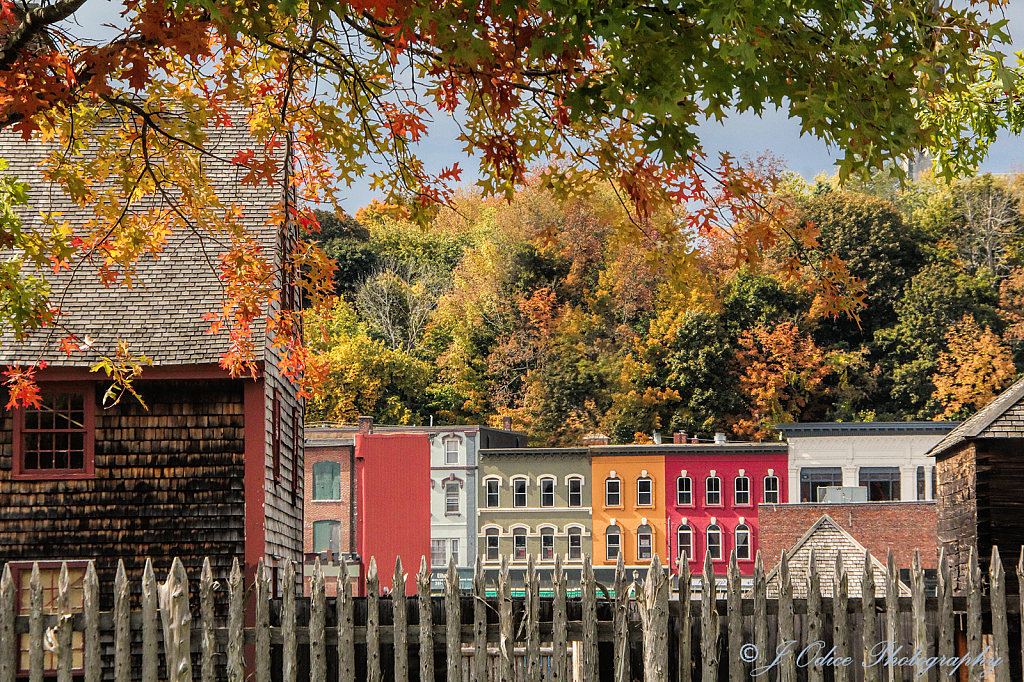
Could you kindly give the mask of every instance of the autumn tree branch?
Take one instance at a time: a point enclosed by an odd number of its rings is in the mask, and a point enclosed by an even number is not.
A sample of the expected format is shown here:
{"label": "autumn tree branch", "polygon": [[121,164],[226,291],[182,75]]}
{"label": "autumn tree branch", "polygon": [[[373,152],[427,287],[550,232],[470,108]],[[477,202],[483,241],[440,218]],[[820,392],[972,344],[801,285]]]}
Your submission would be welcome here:
{"label": "autumn tree branch", "polygon": [[19,26],[9,34],[0,49],[0,69],[6,69],[14,63],[22,49],[49,26],[69,17],[83,5],[86,0],[59,0],[56,3],[28,11]]}

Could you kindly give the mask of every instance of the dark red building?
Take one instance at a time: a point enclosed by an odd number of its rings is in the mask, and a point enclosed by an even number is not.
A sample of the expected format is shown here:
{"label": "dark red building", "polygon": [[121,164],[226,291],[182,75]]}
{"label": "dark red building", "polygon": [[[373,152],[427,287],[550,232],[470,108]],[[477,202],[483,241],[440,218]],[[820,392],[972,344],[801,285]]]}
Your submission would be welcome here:
{"label": "dark red building", "polygon": [[[412,577],[418,572],[421,558],[430,556],[430,442],[426,433],[414,434],[355,434],[356,491],[357,499],[356,543],[365,577],[371,559],[375,557],[382,586],[391,586],[396,559],[401,556],[405,571],[410,577],[406,587],[409,594],[416,593],[416,583]],[[360,595],[365,591],[365,581],[360,580]]]}

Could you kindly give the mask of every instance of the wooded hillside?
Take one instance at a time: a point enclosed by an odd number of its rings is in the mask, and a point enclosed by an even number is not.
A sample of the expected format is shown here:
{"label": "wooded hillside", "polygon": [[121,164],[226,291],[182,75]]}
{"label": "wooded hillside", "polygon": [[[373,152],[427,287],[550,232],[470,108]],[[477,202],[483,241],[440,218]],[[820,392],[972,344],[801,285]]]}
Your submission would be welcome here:
{"label": "wooded hillside", "polygon": [[[737,253],[751,243],[741,218],[723,222],[728,227],[682,240],[685,250],[666,259],[664,245],[646,236],[687,229],[683,213],[653,215],[654,229],[631,223],[612,190],[578,202],[560,203],[534,183],[510,202],[463,195],[425,230],[402,218],[402,207],[375,205],[344,219],[320,212],[323,246],[338,262],[338,303],[329,315],[312,315],[306,326],[311,342],[329,353],[330,371],[326,394],[310,405],[309,420],[350,421],[364,413],[383,423],[470,422],[499,424],[505,414],[537,444],[575,444],[583,434],[599,430],[621,444],[649,438],[653,430],[705,436],[723,430],[738,438],[770,438],[770,425],[780,421],[961,419],[1008,385],[1024,365],[1024,239],[1020,210],[1024,176],[981,176],[948,185],[925,178],[902,189],[886,174],[840,188],[833,178],[810,183],[786,174],[762,203],[772,207],[785,240],[764,239],[756,252]],[[841,259],[853,278],[847,292],[822,291],[822,272],[842,272]],[[855,318],[835,312],[835,296],[860,305]]]}

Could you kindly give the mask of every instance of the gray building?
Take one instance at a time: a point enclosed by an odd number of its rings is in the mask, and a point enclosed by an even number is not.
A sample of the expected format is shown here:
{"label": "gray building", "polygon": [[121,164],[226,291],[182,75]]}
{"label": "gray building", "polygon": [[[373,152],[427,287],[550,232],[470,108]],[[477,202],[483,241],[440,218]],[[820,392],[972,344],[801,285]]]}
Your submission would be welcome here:
{"label": "gray building", "polygon": [[587,448],[530,448],[526,449],[485,449],[480,451],[476,551],[481,558],[489,579],[495,579],[503,556],[507,556],[513,573],[519,578],[526,570],[529,555],[545,576],[553,570],[556,556],[560,556],[570,583],[579,578],[583,557],[592,547],[590,456]]}

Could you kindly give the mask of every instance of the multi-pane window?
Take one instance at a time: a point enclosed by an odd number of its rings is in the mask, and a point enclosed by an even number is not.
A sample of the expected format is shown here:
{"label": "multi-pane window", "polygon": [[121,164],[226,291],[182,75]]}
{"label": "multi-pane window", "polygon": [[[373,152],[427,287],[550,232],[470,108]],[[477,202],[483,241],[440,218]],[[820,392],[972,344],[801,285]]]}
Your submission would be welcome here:
{"label": "multi-pane window", "polygon": [[340,550],[340,522],[336,520],[323,520],[313,522],[313,549],[316,553],[327,551],[335,552]]}
{"label": "multi-pane window", "polygon": [[677,478],[677,499],[676,504],[680,506],[685,506],[692,505],[692,479],[686,476]]}
{"label": "multi-pane window", "polygon": [[[59,598],[59,585],[60,565],[46,565],[40,567],[39,573],[42,590],[44,614],[56,614],[60,613]],[[68,583],[71,600],[71,608],[74,613],[83,611],[84,597],[83,585],[86,566],[80,562],[68,562]],[[31,577],[32,573],[30,565],[21,565],[15,568],[15,578],[18,589],[18,614],[26,617],[30,614],[31,604]],[[72,670],[80,674],[84,666],[83,650],[83,632],[73,631],[71,648]],[[20,653],[19,672],[26,673],[30,670],[31,634],[25,633],[20,635]],[[49,673],[55,673],[58,666],[56,651],[46,651],[43,655],[43,669]]]}
{"label": "multi-pane window", "polygon": [[764,503],[769,504],[775,504],[779,503],[779,478],[775,476],[768,476],[764,478]]}
{"label": "multi-pane window", "polygon": [[458,514],[460,510],[459,489],[459,483],[447,483],[445,489],[445,510],[446,514]]}
{"label": "multi-pane window", "polygon": [[455,564],[459,563],[459,539],[450,539],[450,556],[452,560]]}
{"label": "multi-pane window", "polygon": [[653,533],[652,528],[645,524],[638,527],[637,532],[637,556],[638,560],[648,560],[652,559],[653,553]]}
{"label": "multi-pane window", "polygon": [[868,487],[868,501],[897,501],[901,499],[900,488],[900,469],[896,467],[861,467],[859,473],[860,485]]}
{"label": "multi-pane window", "polygon": [[800,469],[801,502],[818,502],[818,489],[822,487],[837,486],[843,486],[843,476],[841,467],[805,467]]}
{"label": "multi-pane window", "polygon": [[496,479],[490,479],[486,481],[486,507],[499,507],[499,481]]}
{"label": "multi-pane window", "polygon": [[721,479],[716,476],[711,476],[706,478],[706,505],[721,505]]}
{"label": "multi-pane window", "polygon": [[925,466],[918,466],[916,471],[917,481],[917,500],[926,500],[926,487]]}
{"label": "multi-pane window", "polygon": [[312,469],[313,477],[313,500],[340,500],[340,474],[341,468],[339,462],[327,461],[314,462]]}
{"label": "multi-pane window", "polygon": [[497,561],[499,558],[499,529],[491,528],[486,530],[485,534],[486,542],[486,559],[489,561]]}
{"label": "multi-pane window", "polygon": [[707,530],[707,552],[710,556],[712,560],[720,560],[722,557],[722,532],[718,525],[710,525]]}
{"label": "multi-pane window", "polygon": [[554,531],[551,527],[541,528],[541,560],[554,560]]}
{"label": "multi-pane window", "polygon": [[571,560],[578,560],[582,558],[582,534],[579,528],[574,527],[569,529],[568,533],[569,553],[568,558]]}
{"label": "multi-pane window", "polygon": [[735,486],[735,490],[734,505],[750,505],[750,478],[745,476],[740,476],[735,478],[734,484]]}
{"label": "multi-pane window", "polygon": [[582,479],[578,478],[570,478],[568,481],[568,506],[573,507],[578,507],[582,506]]}
{"label": "multi-pane window", "polygon": [[513,559],[518,560],[525,560],[527,557],[527,533],[526,529],[520,528],[513,529]]}
{"label": "multi-pane window", "polygon": [[540,479],[541,507],[554,507],[554,479],[548,478]]}
{"label": "multi-pane window", "polygon": [[450,438],[444,441],[445,449],[445,458],[446,464],[458,464],[459,448],[460,444],[458,440],[454,438]]}
{"label": "multi-pane window", "polygon": [[693,532],[689,525],[680,525],[677,531],[677,557],[689,561],[693,556]]}
{"label": "multi-pane window", "polygon": [[931,499],[936,501],[938,492],[937,482],[936,467],[932,465],[931,470],[931,483],[932,487],[931,492]]}
{"label": "multi-pane window", "polygon": [[735,535],[735,547],[738,560],[749,560],[751,557],[751,536],[749,528],[745,525],[741,525],[736,528]]}
{"label": "multi-pane window", "polygon": [[513,480],[513,507],[527,507],[527,483],[526,479],[519,478]]}
{"label": "multi-pane window", "polygon": [[642,477],[637,480],[637,506],[653,506],[653,480],[647,477]]}
{"label": "multi-pane window", "polygon": [[609,526],[606,531],[605,535],[606,543],[606,560],[616,560],[621,550],[621,534],[620,529],[616,526]]}
{"label": "multi-pane window", "polygon": [[447,553],[447,541],[444,539],[431,539],[431,565],[436,567],[447,565],[448,558]]}
{"label": "multi-pane window", "polygon": [[617,507],[621,505],[621,484],[618,478],[610,478],[605,481],[606,495],[605,506],[610,507]]}
{"label": "multi-pane window", "polygon": [[16,473],[28,476],[62,476],[87,473],[91,472],[92,434],[91,424],[92,404],[86,400],[84,392],[41,392],[39,406],[27,405],[20,409],[20,417],[17,421],[19,450]]}

